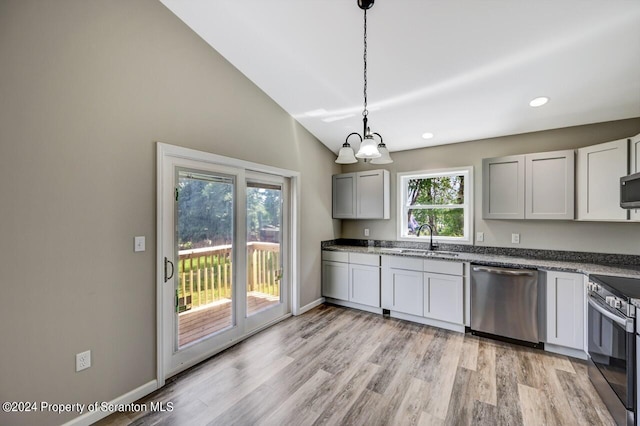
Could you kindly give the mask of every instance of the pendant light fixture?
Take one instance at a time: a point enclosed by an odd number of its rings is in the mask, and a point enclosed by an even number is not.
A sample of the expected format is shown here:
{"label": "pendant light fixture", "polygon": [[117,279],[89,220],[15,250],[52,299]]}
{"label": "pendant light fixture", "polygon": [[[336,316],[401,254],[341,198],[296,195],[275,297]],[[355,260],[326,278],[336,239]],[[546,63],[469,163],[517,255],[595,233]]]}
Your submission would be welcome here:
{"label": "pendant light fixture", "polygon": [[[379,133],[371,132],[368,123],[367,96],[367,10],[373,6],[375,0],[357,0],[357,4],[364,12],[364,52],[363,56],[364,64],[364,106],[362,114],[363,116],[363,135],[355,132],[349,134],[344,143],[335,162],[339,164],[347,164],[356,163],[358,158],[362,158],[366,163],[369,159],[372,164],[385,164],[392,163],[390,156],[382,137]],[[348,141],[352,135],[356,135],[360,140],[360,147],[356,155]],[[380,141],[378,143],[374,137],[378,137]]]}

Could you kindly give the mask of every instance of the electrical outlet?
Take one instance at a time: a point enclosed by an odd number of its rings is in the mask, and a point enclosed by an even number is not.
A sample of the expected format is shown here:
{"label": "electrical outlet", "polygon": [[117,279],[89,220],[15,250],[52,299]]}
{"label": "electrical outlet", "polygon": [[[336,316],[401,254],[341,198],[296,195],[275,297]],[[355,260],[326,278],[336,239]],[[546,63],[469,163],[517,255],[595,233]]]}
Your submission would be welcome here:
{"label": "electrical outlet", "polygon": [[91,351],[90,350],[76,354],[76,372],[78,372],[86,369],[90,367],[91,367]]}
{"label": "electrical outlet", "polygon": [[484,240],[484,233],[482,232],[477,232],[476,237],[476,241],[479,242],[483,242]]}
{"label": "electrical outlet", "polygon": [[370,235],[370,232],[368,228],[365,228],[364,231],[364,236],[367,237]]}
{"label": "electrical outlet", "polygon": [[520,242],[520,234],[516,233],[512,233],[512,243],[515,244],[519,244]]}

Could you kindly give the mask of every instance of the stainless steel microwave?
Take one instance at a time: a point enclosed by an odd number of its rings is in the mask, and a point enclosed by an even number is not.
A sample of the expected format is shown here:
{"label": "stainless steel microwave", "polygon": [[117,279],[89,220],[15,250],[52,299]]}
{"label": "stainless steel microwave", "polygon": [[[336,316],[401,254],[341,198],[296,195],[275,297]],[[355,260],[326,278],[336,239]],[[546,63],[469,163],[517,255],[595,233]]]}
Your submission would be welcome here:
{"label": "stainless steel microwave", "polygon": [[631,175],[625,176],[620,178],[620,206],[625,209],[640,209],[640,173],[636,173]]}

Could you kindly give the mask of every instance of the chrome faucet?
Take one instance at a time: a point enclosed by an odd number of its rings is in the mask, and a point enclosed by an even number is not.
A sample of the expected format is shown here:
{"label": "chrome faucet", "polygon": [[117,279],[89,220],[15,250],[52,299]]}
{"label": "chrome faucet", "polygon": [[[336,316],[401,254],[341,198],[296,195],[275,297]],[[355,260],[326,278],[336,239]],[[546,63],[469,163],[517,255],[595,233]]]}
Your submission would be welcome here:
{"label": "chrome faucet", "polygon": [[437,245],[433,245],[433,227],[427,223],[423,223],[425,224],[420,225],[416,233],[416,237],[419,237],[421,232],[424,227],[428,228],[430,232],[430,235],[429,250],[432,251],[437,249]]}

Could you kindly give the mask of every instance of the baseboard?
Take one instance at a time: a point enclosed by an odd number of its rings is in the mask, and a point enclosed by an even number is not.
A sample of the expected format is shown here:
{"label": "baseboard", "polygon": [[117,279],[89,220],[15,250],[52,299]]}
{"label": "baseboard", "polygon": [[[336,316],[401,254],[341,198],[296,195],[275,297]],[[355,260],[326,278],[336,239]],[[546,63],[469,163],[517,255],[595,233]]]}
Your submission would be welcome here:
{"label": "baseboard", "polygon": [[584,360],[587,360],[588,358],[587,354],[582,350],[564,347],[546,343],[544,349],[546,351],[558,354],[572,357]]}
{"label": "baseboard", "polygon": [[325,298],[322,297],[298,309],[298,313],[295,315],[300,315],[320,305],[325,302]]}
{"label": "baseboard", "polygon": [[[107,402],[107,404],[130,404],[157,390],[157,381],[155,379],[127,393]],[[88,412],[64,424],[63,426],[88,426],[112,414],[110,411],[102,411],[98,406],[98,409],[93,411]],[[102,402],[98,402],[98,404],[102,404]]]}
{"label": "baseboard", "polygon": [[461,333],[465,333],[465,326],[461,324],[456,324],[438,320],[436,320],[419,316],[392,311],[390,311],[390,317],[409,321],[416,322],[421,324],[445,329]]}

